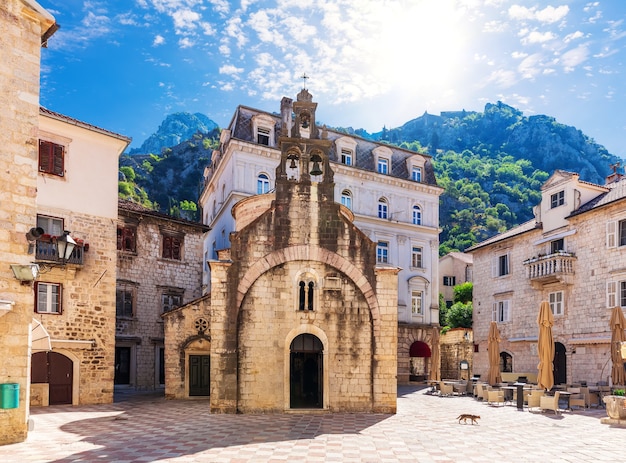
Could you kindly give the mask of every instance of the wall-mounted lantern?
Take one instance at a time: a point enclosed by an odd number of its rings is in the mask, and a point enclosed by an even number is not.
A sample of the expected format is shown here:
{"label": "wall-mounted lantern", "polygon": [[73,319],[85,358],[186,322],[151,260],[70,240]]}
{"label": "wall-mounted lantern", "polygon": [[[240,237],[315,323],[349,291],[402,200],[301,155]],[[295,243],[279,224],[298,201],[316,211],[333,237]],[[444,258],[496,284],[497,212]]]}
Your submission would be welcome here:
{"label": "wall-mounted lantern", "polygon": [[22,284],[26,284],[35,280],[39,274],[39,266],[33,262],[29,264],[11,264],[11,268],[13,272],[16,279],[22,282]]}
{"label": "wall-mounted lantern", "polygon": [[77,244],[75,240],[70,236],[70,232],[66,230],[63,235],[59,236],[56,240],[57,246],[58,256],[61,261],[63,266],[69,260],[72,253],[74,249]]}

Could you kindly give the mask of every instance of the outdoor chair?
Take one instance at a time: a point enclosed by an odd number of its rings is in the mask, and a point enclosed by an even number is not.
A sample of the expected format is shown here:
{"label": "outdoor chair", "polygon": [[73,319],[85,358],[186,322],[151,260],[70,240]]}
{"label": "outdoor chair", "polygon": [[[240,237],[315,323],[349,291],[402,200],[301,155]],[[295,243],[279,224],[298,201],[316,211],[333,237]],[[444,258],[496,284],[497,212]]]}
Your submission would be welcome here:
{"label": "outdoor chair", "polygon": [[483,392],[484,384],[482,383],[476,383],[474,387],[474,397],[478,400],[482,400],[483,398]]}
{"label": "outdoor chair", "polygon": [[581,408],[586,408],[586,403],[585,394],[581,392],[581,387],[570,387],[567,391],[573,394],[569,398],[569,406],[570,410],[574,406]]}
{"label": "outdoor chair", "polygon": [[530,411],[533,407],[534,408],[540,407],[540,401],[541,397],[545,394],[543,390],[541,389],[534,389],[530,391],[530,392],[527,399],[527,405]]}
{"label": "outdoor chair", "polygon": [[588,387],[581,387],[581,393],[584,394],[585,402],[586,407],[589,408],[592,406],[598,407],[599,405],[599,398],[597,393],[595,392],[591,392]]}
{"label": "outdoor chair", "polygon": [[504,391],[502,390],[493,389],[488,391],[488,403],[491,405],[496,404],[500,404],[504,405],[505,401],[504,396]]}
{"label": "outdoor chair", "polygon": [[540,404],[539,406],[542,412],[546,410],[553,410],[557,416],[560,412],[559,407],[559,400],[561,391],[556,391],[553,396],[549,396],[545,395],[540,398]]}
{"label": "outdoor chair", "polygon": [[447,384],[442,381],[441,380],[439,384],[440,386],[440,394],[442,397],[445,396],[451,396],[454,394],[453,385],[451,384]]}
{"label": "outdoor chair", "polygon": [[465,395],[467,390],[467,385],[463,383],[458,383],[453,385],[453,390],[455,394],[460,395]]}

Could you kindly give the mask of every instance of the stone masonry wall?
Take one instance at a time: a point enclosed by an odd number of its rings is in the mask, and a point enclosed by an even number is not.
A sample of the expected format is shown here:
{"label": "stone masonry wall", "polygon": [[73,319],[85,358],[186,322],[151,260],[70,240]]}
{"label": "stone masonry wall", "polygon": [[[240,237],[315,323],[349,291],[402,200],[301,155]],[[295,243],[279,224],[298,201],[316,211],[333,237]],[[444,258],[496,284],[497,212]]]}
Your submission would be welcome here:
{"label": "stone masonry wall", "polygon": [[6,301],[11,310],[0,316],[0,384],[15,383],[19,384],[19,403],[17,408],[0,409],[0,445],[23,441],[27,436],[27,424],[29,413],[29,397],[30,357],[28,342],[32,317],[33,292],[29,285],[21,285],[14,277],[9,264],[30,262],[25,234],[36,221],[37,130],[39,109],[39,81],[42,25],[39,18],[30,15],[20,0],[7,0],[0,7],[0,81],[0,170],[2,177],[0,184],[0,300]]}
{"label": "stone masonry wall", "polygon": [[[56,210],[46,210],[40,208],[38,212],[64,218],[66,228],[72,231],[72,236],[84,239],[89,245],[89,250],[84,253],[83,265],[76,267],[70,264],[63,268],[47,268],[42,265],[42,272],[37,281],[63,284],[62,314],[35,314],[51,336],[53,350],[63,349],[78,359],[79,369],[78,404],[88,404],[109,403],[113,402],[113,384],[115,351],[114,322],[115,317],[116,227],[111,219]],[[90,346],[72,346],[77,341],[90,341]]]}
{"label": "stone masonry wall", "polygon": [[[161,218],[144,215],[137,226],[136,243],[136,253],[118,251],[117,260],[117,282],[130,282],[136,285],[135,313],[133,317],[116,317],[116,334],[119,339],[134,338],[138,340],[135,346],[136,375],[133,387],[150,390],[158,386],[155,372],[157,347],[163,346],[164,330],[161,314],[163,313],[161,295],[167,291],[183,292],[183,305],[201,296],[202,270],[202,229]],[[162,229],[184,235],[183,251],[181,260],[161,258],[162,240]],[[129,214],[122,211],[123,216]]]}

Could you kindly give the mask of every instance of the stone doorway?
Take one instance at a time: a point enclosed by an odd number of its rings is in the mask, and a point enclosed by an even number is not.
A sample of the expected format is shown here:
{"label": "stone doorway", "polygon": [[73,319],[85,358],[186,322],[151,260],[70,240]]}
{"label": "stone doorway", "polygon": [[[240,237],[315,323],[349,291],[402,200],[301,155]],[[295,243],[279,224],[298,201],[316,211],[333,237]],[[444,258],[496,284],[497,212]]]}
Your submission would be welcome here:
{"label": "stone doorway", "polygon": [[290,408],[322,408],[323,400],[323,349],[321,341],[315,336],[311,334],[301,334],[292,341],[290,349]]}
{"label": "stone doorway", "polygon": [[210,396],[210,355],[189,355],[189,396]]}
{"label": "stone doorway", "polygon": [[409,377],[410,381],[424,381],[428,378],[429,366],[431,354],[430,346],[422,341],[415,341],[411,346],[409,350],[410,361],[409,368]]}
{"label": "stone doorway", "polygon": [[564,345],[559,342],[555,342],[555,354],[553,362],[554,372],[554,384],[567,384],[566,356],[566,349]]}

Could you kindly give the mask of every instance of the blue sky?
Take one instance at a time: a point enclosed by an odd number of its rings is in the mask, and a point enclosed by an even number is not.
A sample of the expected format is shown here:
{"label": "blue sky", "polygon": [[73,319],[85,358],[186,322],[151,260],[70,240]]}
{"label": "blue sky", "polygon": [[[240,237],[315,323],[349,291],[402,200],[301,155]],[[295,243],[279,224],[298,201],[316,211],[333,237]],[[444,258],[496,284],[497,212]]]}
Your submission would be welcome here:
{"label": "blue sky", "polygon": [[183,111],[204,113],[224,128],[239,104],[270,111],[279,111],[282,96],[294,97],[302,87],[302,73],[311,77],[305,83],[318,105],[317,121],[328,125],[361,128],[371,133],[398,126],[422,114],[461,109],[482,111],[486,103],[500,100],[523,111],[525,115],[545,114],[578,128],[619,157],[626,158],[626,0],[579,1],[473,0],[96,0],[38,0],[54,16],[61,27],[42,51],[41,103],[47,108],[134,138],[131,147],[139,146],[159,125],[167,114]]}

